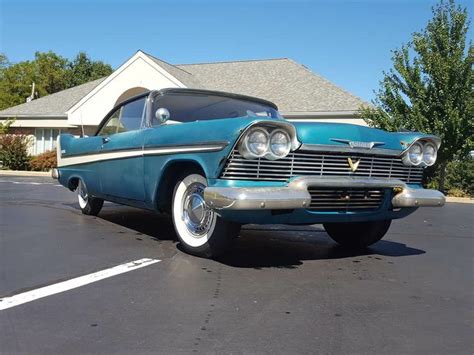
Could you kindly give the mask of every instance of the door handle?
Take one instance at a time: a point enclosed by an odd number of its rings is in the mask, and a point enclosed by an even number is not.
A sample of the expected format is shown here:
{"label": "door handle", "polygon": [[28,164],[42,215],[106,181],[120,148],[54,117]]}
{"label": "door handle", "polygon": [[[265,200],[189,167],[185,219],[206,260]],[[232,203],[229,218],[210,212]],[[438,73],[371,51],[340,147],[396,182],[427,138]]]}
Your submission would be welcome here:
{"label": "door handle", "polygon": [[108,137],[102,137],[102,143],[105,144],[109,142],[110,140],[110,138]]}

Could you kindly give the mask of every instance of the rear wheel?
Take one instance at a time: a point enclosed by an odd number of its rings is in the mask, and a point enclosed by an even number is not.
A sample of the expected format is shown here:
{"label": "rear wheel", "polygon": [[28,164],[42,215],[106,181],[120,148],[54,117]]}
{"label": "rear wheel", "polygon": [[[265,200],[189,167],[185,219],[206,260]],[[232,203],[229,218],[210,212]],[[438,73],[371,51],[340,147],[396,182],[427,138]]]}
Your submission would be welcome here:
{"label": "rear wheel", "polygon": [[96,216],[100,211],[103,205],[104,200],[97,198],[93,197],[89,195],[86,185],[84,183],[80,179],[76,190],[78,198],[79,205],[81,210],[83,214],[88,215],[92,215]]}
{"label": "rear wheel", "polygon": [[323,224],[326,231],[331,238],[338,243],[344,246],[355,248],[361,248],[369,246],[381,240],[388,230],[392,220],[384,220],[382,221],[359,222],[341,223],[329,223]]}
{"label": "rear wheel", "polygon": [[215,257],[224,253],[230,246],[233,240],[240,233],[240,225],[226,221],[221,218],[212,210],[207,206],[202,195],[207,184],[207,180],[200,174],[193,173],[183,175],[176,184],[173,195],[172,204],[172,216],[175,229],[179,240],[184,250],[189,253],[198,256],[208,258]]}

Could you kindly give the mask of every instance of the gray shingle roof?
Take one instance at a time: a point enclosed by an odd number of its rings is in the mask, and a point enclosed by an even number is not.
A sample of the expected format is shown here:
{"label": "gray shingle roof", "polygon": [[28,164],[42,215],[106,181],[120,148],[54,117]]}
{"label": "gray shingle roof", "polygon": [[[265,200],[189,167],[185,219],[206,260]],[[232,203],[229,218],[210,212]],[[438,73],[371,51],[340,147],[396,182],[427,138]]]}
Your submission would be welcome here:
{"label": "gray shingle roof", "polygon": [[178,65],[176,66],[194,75],[206,89],[225,91],[260,97],[276,103],[282,112],[355,111],[365,102],[311,71],[302,65],[286,58],[269,60],[258,60]]}
{"label": "gray shingle roof", "polygon": [[68,89],[25,103],[0,111],[0,117],[29,116],[54,116],[58,117],[62,116],[66,117],[66,111],[102,82],[106,78],[101,78],[96,80]]}
{"label": "gray shingle roof", "polygon": [[[172,65],[148,54],[144,54],[188,87],[231,92],[241,94],[263,98],[276,103],[281,111],[285,113],[312,112],[350,112],[357,111],[360,105],[366,103],[359,98],[342,89],[298,63],[286,58],[279,59],[190,64]],[[23,116],[66,116],[65,112],[102,82],[106,78],[102,78],[91,82],[0,111],[0,117]]]}
{"label": "gray shingle roof", "polygon": [[199,81],[195,76],[184,69],[178,67],[168,63],[153,56],[149,54],[144,53],[152,60],[188,87],[193,88],[204,88]]}

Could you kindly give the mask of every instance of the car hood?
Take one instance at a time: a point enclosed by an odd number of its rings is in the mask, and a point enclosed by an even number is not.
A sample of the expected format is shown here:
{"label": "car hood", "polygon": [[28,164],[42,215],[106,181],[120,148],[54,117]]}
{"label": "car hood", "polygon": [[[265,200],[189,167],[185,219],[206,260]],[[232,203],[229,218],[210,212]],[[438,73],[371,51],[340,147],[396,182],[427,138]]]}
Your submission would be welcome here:
{"label": "car hood", "polygon": [[341,146],[347,147],[349,142],[377,142],[377,148],[397,150],[403,150],[413,141],[426,135],[416,132],[388,132],[378,129],[358,125],[338,123],[316,122],[291,122],[296,128],[299,141],[304,144],[317,144]]}

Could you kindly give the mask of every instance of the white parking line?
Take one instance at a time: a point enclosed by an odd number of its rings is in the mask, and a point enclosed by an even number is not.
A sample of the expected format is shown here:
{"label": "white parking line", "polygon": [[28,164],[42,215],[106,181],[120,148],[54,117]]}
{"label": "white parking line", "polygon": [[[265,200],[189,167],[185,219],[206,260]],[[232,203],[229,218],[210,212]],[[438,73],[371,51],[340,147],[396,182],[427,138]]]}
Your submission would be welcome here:
{"label": "white parking line", "polygon": [[9,297],[1,298],[0,301],[0,311],[42,298],[73,289],[117,275],[148,266],[161,261],[162,260],[156,259],[144,258],[139,260],[134,261],[123,264],[107,269],[61,282],[29,291]]}

